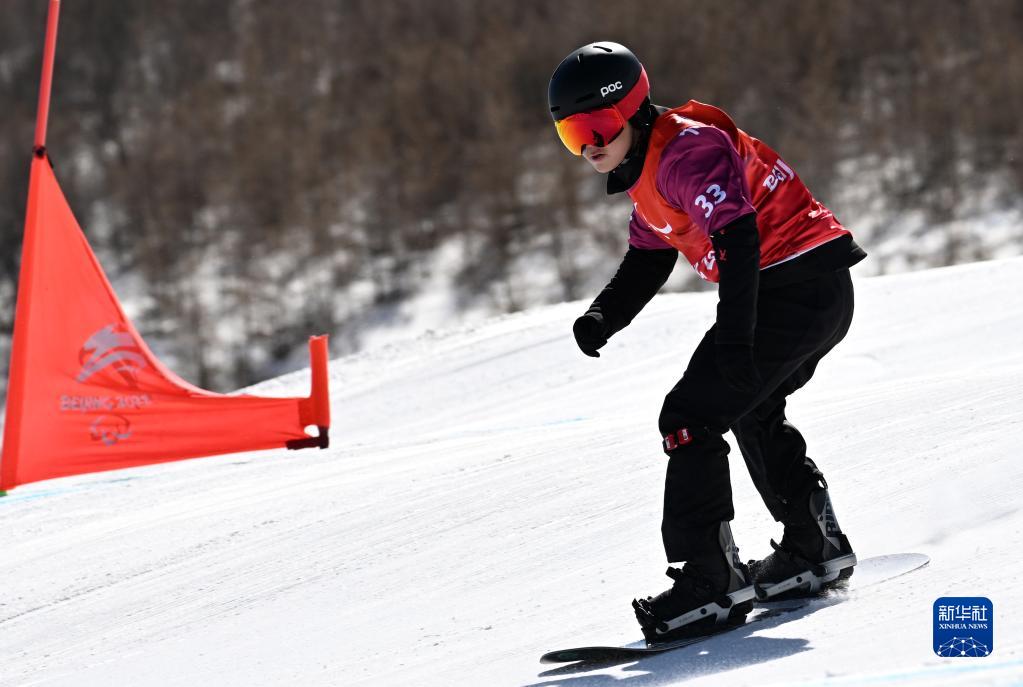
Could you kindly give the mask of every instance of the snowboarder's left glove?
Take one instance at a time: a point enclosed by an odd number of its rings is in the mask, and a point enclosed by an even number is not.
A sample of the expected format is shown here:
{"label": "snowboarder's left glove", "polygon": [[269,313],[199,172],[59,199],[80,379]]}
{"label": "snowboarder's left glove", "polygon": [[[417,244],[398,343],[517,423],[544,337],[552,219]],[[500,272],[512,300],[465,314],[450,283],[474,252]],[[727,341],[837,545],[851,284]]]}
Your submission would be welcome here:
{"label": "snowboarder's left glove", "polygon": [[761,388],[762,380],[753,361],[753,345],[728,343],[720,343],[716,345],[717,363],[723,380],[735,390],[745,393],[754,394]]}
{"label": "snowboarder's left glove", "polygon": [[606,328],[603,316],[599,311],[591,310],[575,321],[573,331],[577,344],[584,354],[591,357],[601,357],[597,350],[604,346],[608,341]]}

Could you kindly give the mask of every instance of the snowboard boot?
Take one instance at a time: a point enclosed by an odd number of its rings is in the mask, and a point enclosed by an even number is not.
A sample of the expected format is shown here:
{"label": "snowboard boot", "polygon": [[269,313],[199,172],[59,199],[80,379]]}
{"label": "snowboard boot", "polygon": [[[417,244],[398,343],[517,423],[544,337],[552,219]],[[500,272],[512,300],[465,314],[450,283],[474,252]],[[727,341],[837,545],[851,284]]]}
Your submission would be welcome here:
{"label": "snowboard boot", "polygon": [[757,598],[762,601],[809,597],[818,595],[828,589],[842,585],[852,573],[857,560],[846,536],[841,532],[824,482],[822,489],[818,484],[805,497],[795,500],[792,517],[785,519],[782,543],[770,542],[774,551],[764,559],[748,561],[748,567],[755,585]]}
{"label": "snowboard boot", "polygon": [[747,567],[740,562],[728,522],[721,522],[717,529],[719,549],[687,561],[682,568],[669,567],[666,574],[675,581],[673,586],[655,597],[632,601],[632,605],[648,644],[662,643],[685,638],[710,634],[743,624],[748,613],[752,610],[755,593]]}

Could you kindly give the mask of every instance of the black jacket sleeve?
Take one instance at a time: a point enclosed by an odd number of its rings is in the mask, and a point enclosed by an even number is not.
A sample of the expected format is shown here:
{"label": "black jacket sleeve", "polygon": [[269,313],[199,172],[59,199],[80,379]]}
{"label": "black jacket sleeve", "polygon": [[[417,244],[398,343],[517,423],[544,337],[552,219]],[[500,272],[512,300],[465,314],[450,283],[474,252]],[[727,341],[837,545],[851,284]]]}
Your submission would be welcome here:
{"label": "black jacket sleeve", "polygon": [[669,277],[677,260],[678,252],[675,248],[657,249],[641,249],[630,246],[614,276],[593,302],[587,312],[599,312],[602,316],[607,330],[605,335],[610,336],[627,326],[642,309],[653,297]]}
{"label": "black jacket sleeve", "polygon": [[720,279],[718,293],[716,343],[753,345],[760,272],[760,243],[755,214],[747,214],[715,232],[711,237],[715,251]]}

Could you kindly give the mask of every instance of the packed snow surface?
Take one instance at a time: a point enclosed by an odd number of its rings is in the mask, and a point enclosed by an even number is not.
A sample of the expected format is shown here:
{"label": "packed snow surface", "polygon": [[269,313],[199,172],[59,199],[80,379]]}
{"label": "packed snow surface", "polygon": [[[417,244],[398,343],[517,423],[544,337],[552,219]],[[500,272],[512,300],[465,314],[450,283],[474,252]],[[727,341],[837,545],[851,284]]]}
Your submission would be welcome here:
{"label": "packed snow surface", "polygon": [[[802,431],[829,481],[838,519],[861,557],[902,552],[926,553],[931,565],[781,623],[769,623],[638,662],[599,667],[540,665],[540,654],[561,647],[634,641],[638,635],[628,602],[667,587],[659,531],[664,460],[655,426],[660,405],[714,314],[714,293],[661,295],[594,360],[576,350],[570,327],[585,303],[561,304],[332,361],[333,446],[329,450],[233,455],[20,486],[0,501],[0,684],[62,686],[561,685],[579,687],[722,684],[945,685],[1023,683],[1023,599],[1016,578],[1023,541],[1023,259],[1011,259],[857,281],[857,316],[847,339],[822,363],[814,380],[790,400],[789,417]],[[939,658],[932,650],[932,604],[941,596],[987,596],[994,604],[994,651],[986,658]],[[736,506],[733,528],[743,559],[765,555],[779,534],[733,448],[731,463]],[[259,394],[307,394],[307,372],[261,384]]]}

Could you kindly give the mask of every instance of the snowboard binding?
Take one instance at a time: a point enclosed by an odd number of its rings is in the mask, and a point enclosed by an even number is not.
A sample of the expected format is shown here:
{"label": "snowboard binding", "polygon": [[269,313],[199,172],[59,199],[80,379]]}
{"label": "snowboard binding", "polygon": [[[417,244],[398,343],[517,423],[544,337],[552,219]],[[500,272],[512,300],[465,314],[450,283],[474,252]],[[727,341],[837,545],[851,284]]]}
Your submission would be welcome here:
{"label": "snowboard binding", "polygon": [[733,628],[745,623],[746,616],[752,611],[755,591],[750,585],[670,619],[659,618],[651,606],[651,599],[633,600],[632,605],[648,645],[653,645],[685,638],[711,634]]}
{"label": "snowboard binding", "polygon": [[794,505],[792,516],[787,518],[781,543],[770,540],[774,551],[763,560],[748,562],[758,600],[762,601],[817,596],[826,590],[842,584],[852,573],[857,560],[848,539],[842,532],[834,512],[824,480],[820,478],[822,485],[812,489]]}
{"label": "snowboard binding", "polygon": [[748,566],[753,573],[755,594],[758,601],[771,601],[819,595],[828,590],[842,585],[852,574],[857,561],[855,554],[851,552],[820,563],[815,563],[804,558],[796,553],[785,549],[772,539],[771,544],[775,552],[767,559],[763,561],[750,560]]}
{"label": "snowboard binding", "polygon": [[632,605],[645,638],[650,645],[719,632],[743,624],[748,614],[752,611],[755,592],[749,570],[738,558],[738,549],[735,545],[728,522],[719,522],[707,531],[716,541],[716,547],[707,553],[688,559],[683,568],[669,567],[666,573],[674,582],[673,586],[655,597],[633,600]]}

